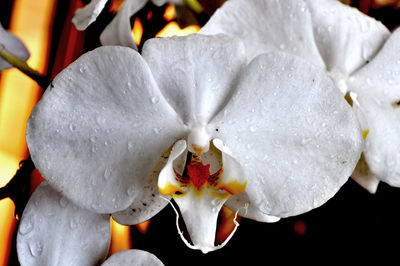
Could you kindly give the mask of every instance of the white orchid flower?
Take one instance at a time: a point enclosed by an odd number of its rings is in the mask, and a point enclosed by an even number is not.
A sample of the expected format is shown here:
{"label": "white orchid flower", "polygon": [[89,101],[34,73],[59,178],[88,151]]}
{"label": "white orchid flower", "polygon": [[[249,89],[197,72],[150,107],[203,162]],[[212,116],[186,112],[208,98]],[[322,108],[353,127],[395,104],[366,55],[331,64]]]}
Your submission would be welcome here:
{"label": "white orchid flower", "polygon": [[[40,184],[31,197],[25,209],[20,222],[17,237],[17,247],[18,257],[21,265],[37,266],[50,265],[75,265],[88,266],[97,265],[105,259],[108,253],[110,241],[110,220],[109,215],[94,213],[76,206],[60,193],[56,191],[44,181]],[[147,252],[140,250],[126,250],[113,255],[105,261],[102,265],[140,265],[159,266],[163,265],[155,256]]]}
{"label": "white orchid flower", "polygon": [[338,1],[334,0],[313,1],[309,0],[290,0],[286,1],[268,0],[255,1],[233,0],[228,2],[216,12],[207,24],[202,28],[201,32],[207,34],[223,33],[242,38],[246,46],[249,59],[267,51],[279,50],[299,56],[324,69],[343,93],[350,93],[354,102],[353,107],[362,125],[366,142],[363,157],[352,177],[360,184],[372,193],[376,191],[379,180],[383,181],[393,186],[400,186],[400,157],[398,151],[400,147],[400,117],[399,113],[400,89],[400,58],[398,54],[400,43],[400,30],[395,31],[391,36],[387,28],[378,21],[361,13],[357,9],[344,5]]}
{"label": "white orchid flower", "polygon": [[299,58],[284,53],[271,53],[258,56],[248,64],[243,45],[240,41],[221,35],[213,36],[192,35],[185,37],[151,39],[144,44],[142,55],[127,47],[105,46],[83,55],[57,76],[34,109],[28,123],[27,142],[35,165],[50,184],[77,205],[98,213],[111,213],[119,223],[134,224],[148,219],[161,210],[167,203],[159,194],[171,195],[179,206],[192,242],[184,241],[188,246],[207,252],[222,247],[214,245],[217,216],[223,204],[237,212],[248,206],[240,215],[260,221],[277,221],[273,216],[285,217],[306,212],[323,204],[337,192],[353,171],[362,150],[362,137],[357,118],[325,72]]}
{"label": "white orchid flower", "polygon": [[[130,18],[146,5],[145,4],[150,0],[125,0],[122,6],[115,17],[104,30],[100,37],[101,45],[120,45],[137,49],[136,44],[132,36],[131,31]],[[94,22],[103,9],[108,0],[92,0],[89,4],[82,8],[77,10],[72,20],[75,26],[79,30],[85,30],[90,24]],[[151,0],[152,3],[158,6],[164,5],[165,3],[170,2],[177,4],[182,4],[182,0],[172,0],[168,1],[162,0]]]}
{"label": "white orchid flower", "polygon": [[[27,49],[20,39],[19,40],[16,36],[9,32],[5,30],[1,24],[0,25],[0,45],[2,45],[9,51],[20,59],[24,61],[28,59],[30,55]],[[11,68],[12,66],[2,58],[0,56],[0,70]]]}

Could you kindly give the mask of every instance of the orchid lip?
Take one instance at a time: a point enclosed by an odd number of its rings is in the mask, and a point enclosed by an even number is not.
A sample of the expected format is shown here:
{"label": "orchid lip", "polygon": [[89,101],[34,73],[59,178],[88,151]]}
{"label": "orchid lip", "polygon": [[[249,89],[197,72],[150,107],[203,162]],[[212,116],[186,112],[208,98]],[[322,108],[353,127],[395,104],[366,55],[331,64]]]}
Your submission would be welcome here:
{"label": "orchid lip", "polygon": [[[177,141],[172,149],[167,163],[160,173],[158,185],[160,193],[164,195],[171,195],[178,206],[186,225],[192,243],[190,243],[181,235],[183,240],[187,246],[193,249],[198,249],[205,253],[221,248],[221,246],[214,246],[216,233],[218,216],[221,209],[230,196],[244,191],[247,184],[240,169],[240,165],[236,165],[234,159],[226,153],[228,149],[224,147],[222,141],[217,141],[215,146],[213,141],[208,143],[209,148],[207,152],[201,153],[192,153],[184,140]],[[186,158],[184,169],[176,169],[176,162]],[[192,140],[203,140],[204,135],[194,133]],[[236,173],[240,173],[238,179]],[[211,168],[214,173],[210,173]],[[231,238],[228,237],[226,243]]]}

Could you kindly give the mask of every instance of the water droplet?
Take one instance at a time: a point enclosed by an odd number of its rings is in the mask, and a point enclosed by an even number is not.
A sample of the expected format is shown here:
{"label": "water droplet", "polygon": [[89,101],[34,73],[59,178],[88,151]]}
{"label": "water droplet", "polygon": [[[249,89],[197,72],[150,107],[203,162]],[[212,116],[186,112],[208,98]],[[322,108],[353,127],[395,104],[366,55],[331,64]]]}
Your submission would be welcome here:
{"label": "water droplet", "polygon": [[212,200],[211,203],[213,206],[217,206],[221,203],[220,199],[216,198]]}
{"label": "water droplet", "polygon": [[32,255],[32,256],[37,257],[41,255],[43,251],[43,244],[41,242],[37,241],[33,242],[32,242],[27,245],[29,245],[29,249]]}
{"label": "water droplet", "polygon": [[75,131],[76,129],[76,125],[72,124],[70,124],[69,127],[70,131]]}
{"label": "water droplet", "polygon": [[217,59],[221,58],[221,50],[217,49],[219,50],[214,51],[213,55],[211,56],[215,59]]}
{"label": "water droplet", "polygon": [[128,87],[131,87],[132,86],[131,82],[128,81],[127,84]]}
{"label": "water droplet", "polygon": [[126,192],[128,196],[130,196],[134,195],[135,191],[135,189],[132,185],[132,187],[128,188]]}
{"label": "water droplet", "polygon": [[106,146],[107,146],[111,143],[109,141],[105,141],[104,144]]}
{"label": "water droplet", "polygon": [[133,152],[134,150],[134,144],[132,142],[128,142],[128,146],[127,144],[128,150],[129,152]]}
{"label": "water droplet", "polygon": [[79,70],[81,73],[85,73],[87,71],[87,67],[85,66],[83,66],[79,68]]}
{"label": "water droplet", "polygon": [[284,50],[286,46],[285,45],[283,42],[282,44],[280,44],[279,48],[282,50]]}
{"label": "water droplet", "polygon": [[253,126],[250,126],[249,129],[250,132],[255,132],[256,130],[257,129]]}
{"label": "water droplet", "polygon": [[64,208],[68,205],[68,201],[65,197],[61,197],[59,200],[59,205]]}
{"label": "water droplet", "polygon": [[308,144],[312,139],[310,138],[304,138],[301,140],[301,144],[304,145]]}
{"label": "water droplet", "polygon": [[96,153],[98,150],[98,148],[97,147],[93,145],[91,148],[92,153]]}
{"label": "water droplet", "polygon": [[20,224],[19,229],[19,233],[23,235],[25,235],[31,232],[32,232],[32,231],[34,227],[32,220],[29,217],[26,221],[26,219]]}
{"label": "water droplet", "polygon": [[298,164],[298,160],[294,159],[293,162],[293,164],[297,165]]}
{"label": "water droplet", "polygon": [[112,171],[109,167],[106,167],[105,171],[104,169],[104,174],[103,175],[104,179],[106,179],[110,178]]}
{"label": "water droplet", "polygon": [[74,218],[71,218],[69,222],[69,225],[70,229],[75,230],[77,228],[78,224]]}
{"label": "water droplet", "polygon": [[161,132],[161,128],[153,128],[153,132],[157,134],[159,134]]}
{"label": "water droplet", "polygon": [[331,25],[327,27],[327,31],[330,32],[332,32],[333,28]]}
{"label": "water droplet", "polygon": [[101,116],[97,116],[96,118],[96,122],[99,124],[105,124],[106,120],[105,118]]}
{"label": "water droplet", "polygon": [[157,97],[152,97],[151,100],[152,103],[155,104],[159,103],[160,99]]}

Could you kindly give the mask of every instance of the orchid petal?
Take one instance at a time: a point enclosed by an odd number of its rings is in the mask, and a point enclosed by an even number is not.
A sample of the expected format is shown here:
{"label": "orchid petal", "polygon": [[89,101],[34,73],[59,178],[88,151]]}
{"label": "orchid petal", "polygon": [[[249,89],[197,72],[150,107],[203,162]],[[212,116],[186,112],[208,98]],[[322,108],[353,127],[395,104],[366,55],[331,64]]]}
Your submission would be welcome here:
{"label": "orchid petal", "polygon": [[199,33],[208,34],[224,33],[233,36],[239,37],[245,43],[249,59],[251,59],[260,54],[271,51],[279,50],[300,56],[309,60],[318,66],[325,67],[314,40],[311,17],[306,5],[303,1],[293,0],[279,1],[281,0],[234,0],[227,2],[219,9],[214,14]]}
{"label": "orchid petal", "polygon": [[223,189],[227,191],[233,195],[238,194],[243,192],[246,186],[247,182],[246,178],[241,165],[236,161],[232,154],[230,150],[222,141],[218,139],[214,139],[213,142],[214,146],[222,153],[222,164],[223,170],[219,177],[218,189]]}
{"label": "orchid petal", "polygon": [[160,172],[166,164],[167,160],[166,157],[162,156],[149,177],[143,180],[142,190],[138,193],[132,204],[125,210],[118,212],[112,214],[113,219],[117,221],[118,223],[126,225],[132,225],[141,223],[151,218],[163,209],[168,203],[166,200],[161,198],[161,195],[157,187],[157,184],[159,177]]}
{"label": "orchid petal", "polygon": [[18,232],[17,239],[17,248],[19,260],[22,265],[90,265],[94,265],[104,259],[107,254],[110,241],[110,231],[109,216],[97,214],[78,207],[73,204],[58,192],[54,190],[44,181],[35,191],[29,201],[23,213]]}
{"label": "orchid petal", "polygon": [[126,250],[118,252],[114,254],[105,261],[102,265],[103,266],[119,266],[126,265],[149,266],[163,266],[164,264],[154,255],[148,252],[135,249],[137,250]]}
{"label": "orchid petal", "polygon": [[214,246],[218,214],[223,205],[228,198],[225,194],[215,198],[215,192],[205,187],[200,196],[195,193],[185,193],[181,195],[174,195],[173,197],[179,208],[193,244],[192,248],[199,249],[204,253],[206,253],[218,249],[218,246]]}
{"label": "orchid petal", "polygon": [[241,72],[237,90],[225,108],[209,123],[219,130],[214,132],[214,137],[219,138],[230,148],[237,161],[242,165],[248,181],[246,191],[251,205],[255,205],[261,212],[269,215],[281,217],[300,214],[321,205],[334,195],[346,181],[353,171],[360,156],[362,145],[361,131],[357,120],[351,108],[323,70],[297,57],[281,53],[268,53],[260,56],[253,60],[246,69]]}
{"label": "orchid petal", "polygon": [[390,33],[386,27],[380,22],[362,13],[357,9],[343,4],[336,0],[328,0],[322,1],[306,0],[310,10],[313,21],[315,39],[317,43],[319,50],[325,62],[328,71],[335,71],[349,75],[369,61],[380,49]]}
{"label": "orchid petal", "polygon": [[269,215],[261,211],[253,204],[249,204],[250,202],[249,195],[248,197],[247,191],[243,191],[245,192],[230,197],[225,203],[225,206],[229,208],[231,210],[235,212],[243,208],[247,208],[245,212],[240,211],[239,214],[240,216],[261,222],[272,223],[278,222],[281,218],[275,216]]}
{"label": "orchid petal", "polygon": [[137,47],[132,35],[132,30],[131,26],[130,21],[131,16],[138,12],[142,8],[144,7],[148,0],[131,0],[129,1],[124,1],[124,3],[113,20],[109,23],[100,36],[100,41],[102,45],[112,45],[125,46],[137,50]]}
{"label": "orchid petal", "polygon": [[156,79],[160,85],[160,89],[167,100],[181,117],[185,124],[193,126],[205,124],[214,116],[225,103],[228,97],[232,92],[232,88],[236,77],[245,61],[244,49],[240,42],[223,35],[215,36],[208,36],[195,34],[187,37],[180,37],[152,39],[146,42],[143,48],[142,54],[149,65]]}
{"label": "orchid petal", "polygon": [[184,134],[183,126],[177,115],[162,96],[146,64],[137,52],[129,48],[112,46],[98,48],[82,56],[64,70],[57,76],[33,111],[28,122],[27,133],[27,141],[34,163],[45,178],[52,186],[61,191],[76,204],[94,211],[104,213],[111,213],[127,209],[143,188],[143,179],[151,174],[160,157],[168,147]]}
{"label": "orchid petal", "polygon": [[393,186],[400,186],[400,141],[399,137],[400,131],[400,57],[397,51],[400,49],[400,31],[399,29],[394,32],[374,59],[368,64],[352,75],[349,84],[349,88],[357,94],[357,99],[360,106],[360,110],[368,123],[369,133],[366,138],[366,145],[364,153],[366,161],[371,171],[381,180]]}
{"label": "orchid petal", "polygon": [[375,194],[380,181],[370,170],[367,163],[366,163],[364,155],[362,154],[360,159],[352,175],[351,174],[352,179],[365,189],[372,194]]}
{"label": "orchid petal", "polygon": [[[3,45],[9,51],[20,59],[24,61],[28,59],[30,55],[27,49],[24,45],[21,40],[19,40],[16,36],[9,32],[5,30],[1,24],[0,25],[0,44]],[[5,70],[3,69],[11,68],[12,66],[2,58],[0,56],[0,70]]]}
{"label": "orchid petal", "polygon": [[174,169],[174,164],[175,160],[183,154],[186,150],[186,141],[181,140],[176,142],[172,148],[171,152],[169,156],[168,161],[160,172],[158,179],[158,188],[160,192],[164,195],[168,195],[180,190],[180,185],[176,179],[176,175]]}
{"label": "orchid petal", "polygon": [[102,11],[104,7],[108,0],[91,0],[89,4],[88,4],[82,8],[77,9],[73,18],[72,17],[72,21],[75,26],[78,30],[84,30],[92,23],[96,20],[98,16]]}

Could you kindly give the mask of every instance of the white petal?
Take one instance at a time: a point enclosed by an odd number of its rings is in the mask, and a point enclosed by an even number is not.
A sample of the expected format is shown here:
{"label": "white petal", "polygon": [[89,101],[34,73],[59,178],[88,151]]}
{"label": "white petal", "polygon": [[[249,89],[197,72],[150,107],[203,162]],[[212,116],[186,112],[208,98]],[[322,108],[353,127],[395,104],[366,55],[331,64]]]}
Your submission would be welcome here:
{"label": "white petal", "polygon": [[398,29],[391,36],[380,51],[372,61],[353,75],[348,86],[358,95],[359,108],[367,121],[369,128],[369,133],[366,139],[365,158],[371,171],[381,180],[393,186],[400,186],[400,137],[400,57],[398,52],[400,48],[400,30]]}
{"label": "white petal", "polygon": [[176,142],[172,148],[171,152],[169,156],[168,161],[160,172],[158,179],[158,187],[160,191],[163,195],[169,195],[180,189],[180,185],[176,179],[176,176],[174,170],[174,161],[183,154],[186,150],[187,145],[185,140],[181,140]]}
{"label": "white petal", "polygon": [[234,195],[243,192],[244,188],[246,187],[247,181],[241,165],[236,161],[232,154],[230,150],[222,141],[218,139],[214,139],[213,143],[218,150],[222,153],[222,168],[223,170],[219,177],[217,189],[223,189],[227,190],[230,194]]}
{"label": "white petal", "polygon": [[[21,41],[16,36],[9,32],[4,29],[0,23],[0,44],[4,45],[6,49],[16,56],[20,59],[24,61],[28,59],[30,54],[29,53],[27,49]],[[13,67],[12,66],[2,58],[0,56],[0,70],[1,70]]]}
{"label": "white petal", "polygon": [[76,204],[97,212],[110,213],[127,209],[143,188],[143,179],[151,174],[160,157],[183,133],[182,125],[176,114],[162,96],[146,64],[137,52],[129,48],[112,46],[99,48],[82,56],[58,75],[35,108],[28,123],[27,140],[33,161],[46,180]]}
{"label": "white petal", "polygon": [[59,193],[54,190],[44,181],[36,190],[30,199],[23,213],[21,221],[19,226],[17,238],[17,245],[18,257],[21,265],[37,266],[48,265],[86,265],[90,266],[102,261],[107,254],[110,241],[110,231],[109,216],[97,214],[78,207],[73,204]]}
{"label": "white petal", "polygon": [[353,8],[343,4],[336,0],[326,0],[322,1],[306,0],[310,10],[313,22],[315,38],[320,52],[329,71],[335,70],[349,75],[370,60],[382,46],[385,40],[390,34],[388,30],[383,24]]}
{"label": "white petal", "polygon": [[92,23],[96,20],[99,14],[100,14],[108,0],[91,0],[89,4],[88,4],[84,7],[76,10],[74,17],[73,16],[72,21],[75,26],[78,30],[84,30]]}
{"label": "white petal", "polygon": [[158,188],[157,183],[159,179],[160,172],[166,164],[168,158],[162,156],[149,177],[143,179],[143,183],[141,191],[137,195],[133,202],[126,210],[118,212],[112,214],[112,216],[118,223],[126,225],[132,225],[136,224],[141,223],[151,218],[164,208],[169,202],[162,198]]}
{"label": "white petal", "polygon": [[113,20],[109,23],[100,36],[100,40],[102,45],[113,45],[124,46],[132,48],[137,50],[137,47],[132,35],[132,30],[130,22],[130,18],[143,7],[147,2],[147,0],[126,0]]}
{"label": "white petal", "polygon": [[114,254],[105,261],[102,265],[103,266],[121,266],[126,265],[126,266],[130,265],[141,266],[163,266],[164,264],[154,255],[148,252],[140,250],[123,250],[125,251],[121,251]]}
{"label": "white petal", "polygon": [[146,42],[143,48],[142,55],[148,63],[157,81],[164,96],[182,118],[185,123],[190,125],[207,123],[219,110],[225,103],[228,97],[232,92],[232,86],[236,76],[239,72],[243,63],[245,62],[244,48],[238,41],[222,35],[216,36],[206,36],[197,34],[184,37],[162,38],[152,39]]}
{"label": "white petal", "polygon": [[314,40],[311,17],[306,5],[303,1],[293,0],[234,0],[227,2],[218,10],[215,13],[201,30],[200,33],[209,34],[223,33],[238,37],[244,41],[250,59],[262,53],[275,50],[279,50],[294,54],[304,58],[324,68],[324,64],[318,50]]}
{"label": "white petal", "polygon": [[261,222],[271,223],[278,222],[281,218],[264,213],[257,208],[258,207],[250,203],[250,201],[246,191],[245,192],[235,195],[232,196],[226,201],[225,206],[235,212],[240,209],[245,207],[245,211],[239,211],[239,215],[243,217],[247,218]]}
{"label": "white petal", "polygon": [[219,248],[214,245],[216,233],[217,220],[220,210],[227,199],[227,196],[215,197],[213,190],[206,187],[199,193],[192,191],[179,195],[174,195],[173,197],[179,208],[193,244],[192,248],[200,249],[204,254],[217,249]]}
{"label": "white petal", "polygon": [[363,155],[364,154],[362,154],[360,159],[352,175],[351,174],[352,179],[365,189],[372,194],[376,194],[377,188],[379,184],[379,179],[370,171],[368,166]]}
{"label": "white petal", "polygon": [[227,105],[211,122],[218,131],[214,131],[214,137],[222,139],[231,150],[234,157],[243,167],[247,180],[246,192],[250,200],[250,204],[254,204],[262,213],[282,217],[299,214],[321,205],[334,195],[352,173],[360,156],[362,145],[361,131],[356,118],[350,107],[325,73],[318,68],[297,57],[281,53],[270,53],[256,57],[241,74],[236,92]]}

